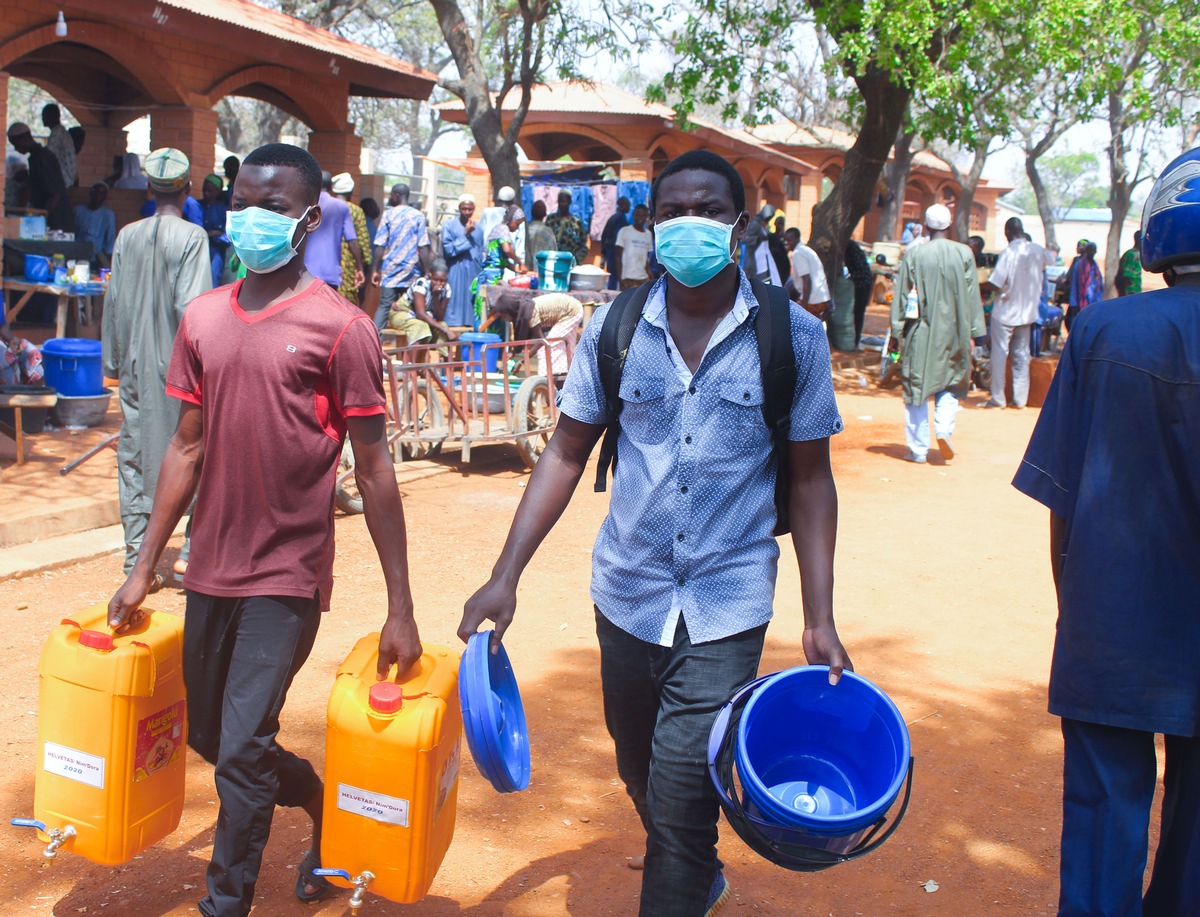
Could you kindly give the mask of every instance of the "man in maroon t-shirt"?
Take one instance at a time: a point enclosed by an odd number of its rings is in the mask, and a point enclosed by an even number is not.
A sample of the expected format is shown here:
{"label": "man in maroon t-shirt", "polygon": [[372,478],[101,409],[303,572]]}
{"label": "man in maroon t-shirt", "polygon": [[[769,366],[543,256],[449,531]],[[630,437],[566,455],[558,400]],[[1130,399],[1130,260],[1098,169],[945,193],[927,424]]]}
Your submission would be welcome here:
{"label": "man in maroon t-shirt", "polygon": [[189,699],[189,743],[214,766],[220,806],[201,914],[207,917],[246,917],[250,908],[275,805],[302,807],[313,817],[313,846],[300,865],[295,894],[307,902],[326,896],[333,888],[318,875],[323,786],[311,764],[277,744],[279,717],[288,687],[312,649],[322,611],[328,609],[332,583],[334,478],[344,436],[349,435],[356,461],[356,477],[388,589],[387,616],[382,629],[378,678],[386,678],[392,664],[404,673],[422,653],[409,587],[403,510],[387,445],[381,349],[371,319],[304,268],[304,240],[321,224],[319,165],[307,151],[285,144],[269,144],[245,157],[232,193],[228,230],[234,248],[249,271],[245,280],[192,300],[179,327],[167,376],[167,392],[181,400],[180,418],[162,465],[152,513],[137,562],[109,606],[109,625],[121,628],[137,618],[165,542],[196,493],[190,564],[185,577],[184,675]]}

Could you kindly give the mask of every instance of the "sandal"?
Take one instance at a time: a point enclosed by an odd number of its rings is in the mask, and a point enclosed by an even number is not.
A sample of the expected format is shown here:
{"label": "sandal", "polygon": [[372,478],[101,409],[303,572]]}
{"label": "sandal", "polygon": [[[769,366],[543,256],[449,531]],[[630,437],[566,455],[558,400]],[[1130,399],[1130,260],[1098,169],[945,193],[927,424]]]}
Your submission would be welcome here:
{"label": "sandal", "polygon": [[[336,890],[335,886],[322,876],[314,875],[312,870],[320,868],[320,859],[318,853],[310,849],[305,855],[298,866],[298,875],[295,888],[295,895],[301,902],[310,903],[320,901]],[[307,891],[307,886],[315,889],[311,893]]]}

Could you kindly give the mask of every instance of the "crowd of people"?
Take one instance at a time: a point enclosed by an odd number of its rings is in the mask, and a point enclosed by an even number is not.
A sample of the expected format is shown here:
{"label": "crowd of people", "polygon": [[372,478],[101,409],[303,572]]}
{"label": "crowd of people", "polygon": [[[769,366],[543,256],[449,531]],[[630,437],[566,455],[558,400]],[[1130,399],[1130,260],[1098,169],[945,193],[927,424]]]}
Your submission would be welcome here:
{"label": "crowd of people", "polygon": [[[112,267],[102,324],[104,374],[120,380],[119,486],[127,578],[110,603],[110,624],[119,630],[137,621],[145,596],[163,585],[155,568],[175,526],[190,512],[189,537],[176,567],[186,591],[184,675],[189,695],[189,743],[214,766],[219,808],[201,915],[243,917],[250,911],[275,805],[303,808],[313,820],[312,846],[299,863],[294,894],[307,903],[333,893],[319,870],[323,784],[314,767],[276,740],[289,683],[308,657],[333,586],[332,478],[348,438],[371,535],[385,576],[378,677],[407,669],[422,652],[409,582],[404,515],[387,445],[380,334],[391,327],[413,343],[455,341],[460,329],[511,320],[521,336],[555,338],[575,332],[583,315],[578,300],[560,293],[537,296],[528,311],[487,299],[485,286],[536,271],[543,251],[587,259],[590,241],[564,189],[552,214],[539,199],[526,217],[516,189],[501,186],[481,213],[470,193],[433,233],[406,183],[392,185],[385,207],[354,196],[353,176],[328,173],[302,148],[270,143],[202,178],[196,198],[189,158],[170,147],[115,163],[112,180],[90,186],[87,204],[65,212],[70,136],[47,105],[45,147],[19,122],[7,134],[28,161],[27,198],[91,239]],[[653,183],[648,206],[620,198],[599,242],[618,299],[587,324],[562,389],[559,424],[523,497],[490,579],[465,603],[459,634],[465,640],[490,620],[498,642],[514,621],[520,575],[563,512],[602,437],[614,473],[612,503],[596,540],[591,588],[600,653],[601,696],[621,778],[646,831],[642,917],[711,917],[731,896],[715,846],[719,807],[703,762],[715,711],[756,674],[772,609],[780,533],[788,530],[802,582],[807,661],[828,666],[831,686],[854,667],[833,623],[833,559],[838,515],[829,440],[843,429],[833,391],[826,326],[835,300],[821,259],[769,204],[751,217],[738,171],[716,154],[695,150],[671,161]],[[1139,300],[1105,304],[1095,245],[1084,241],[1065,275],[1066,351],[1014,485],[1049,508],[1060,623],[1051,678],[1051,711],[1062,717],[1066,756],[1060,916],[1136,913],[1154,783],[1154,733],[1168,734],[1163,833],[1143,913],[1163,917],[1200,909],[1200,695],[1194,675],[1200,640],[1194,612],[1199,484],[1189,450],[1198,435],[1200,219],[1184,214],[1200,150],[1171,165],[1152,191],[1144,231],[1122,259],[1118,290]],[[1046,270],[1058,253],[1034,243],[1016,217],[1004,225],[1007,246],[984,272],[981,249],[951,240],[952,213],[938,203],[926,210],[895,270],[888,329],[900,357],[908,461],[923,465],[934,443],[948,461],[976,346],[991,344],[990,409],[1027,405],[1034,328],[1047,322]],[[777,431],[764,424],[765,375],[756,340],[759,310],[776,310],[791,335],[786,417]],[[845,254],[845,280],[853,287],[856,345],[877,277],[853,241]],[[615,388],[604,364],[605,327],[633,302],[641,315],[625,343]],[[144,218],[117,231],[104,206],[109,187],[139,187],[147,189]],[[1143,258],[1173,289],[1139,295]],[[7,339],[0,369],[38,366]],[[1154,525],[1128,532],[1128,518],[1154,519]],[[1106,691],[1113,669],[1129,690]]]}

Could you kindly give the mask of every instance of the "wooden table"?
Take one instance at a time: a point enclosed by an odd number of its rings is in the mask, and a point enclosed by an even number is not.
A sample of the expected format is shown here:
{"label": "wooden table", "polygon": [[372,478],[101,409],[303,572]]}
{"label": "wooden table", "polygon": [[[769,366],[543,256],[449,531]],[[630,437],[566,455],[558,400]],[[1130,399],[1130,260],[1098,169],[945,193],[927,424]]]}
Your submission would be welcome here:
{"label": "wooden table", "polygon": [[[20,293],[20,298],[13,302],[11,297],[5,296],[7,322],[12,323],[34,293],[45,293],[56,296],[58,300],[56,318],[56,337],[65,337],[68,323],[70,300],[77,297],[70,293],[69,287],[43,283],[33,283],[21,279],[5,277],[2,281],[2,287],[5,292]],[[77,321],[70,324],[76,325]]]}
{"label": "wooden table", "polygon": [[14,422],[12,426],[0,421],[0,433],[14,440],[16,447],[16,461],[18,465],[25,464],[24,439],[22,408],[53,408],[57,400],[57,393],[39,394],[0,394],[0,407],[11,408],[14,414]]}

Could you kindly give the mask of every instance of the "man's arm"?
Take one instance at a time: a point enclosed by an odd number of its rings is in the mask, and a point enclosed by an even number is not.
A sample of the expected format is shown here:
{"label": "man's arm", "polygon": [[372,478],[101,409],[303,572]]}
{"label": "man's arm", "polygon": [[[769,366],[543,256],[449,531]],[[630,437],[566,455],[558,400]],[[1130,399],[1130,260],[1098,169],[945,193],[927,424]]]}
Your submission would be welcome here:
{"label": "man's arm", "polygon": [[830,465],[828,438],[790,443],[788,455],[790,479],[789,509],[793,543],[802,581],[801,587],[805,626],[802,641],[806,658],[810,664],[830,665],[830,683],[835,685],[844,669],[853,671],[853,665],[836,632],[833,613],[833,568],[838,508],[836,489]]}
{"label": "man's arm", "polygon": [[1050,518],[1050,557],[1053,579],[1057,593],[1059,587],[1063,553],[1063,547],[1065,536],[1066,520],[1052,511]]}
{"label": "man's arm", "polygon": [[406,529],[402,503],[387,442],[385,414],[346,417],[347,432],[354,454],[356,483],[362,495],[367,527],[379,557],[387,589],[387,616],[381,631],[377,675],[380,680],[387,678],[391,665],[397,665],[397,676],[401,677],[419,660],[422,650],[417,626],[414,617],[407,556]]}
{"label": "man's arm", "polygon": [[137,623],[140,609],[152,584],[155,567],[169,538],[190,504],[199,479],[204,456],[203,415],[200,405],[182,401],[180,415],[163,460],[155,492],[152,512],[137,559],[126,580],[110,601],[108,609],[108,624],[113,628]]}
{"label": "man's arm", "polygon": [[621,280],[621,271],[623,260],[623,256],[624,246],[619,244],[615,246],[615,253],[614,264],[609,266],[610,273],[615,281],[619,284]]}
{"label": "man's arm", "polygon": [[603,425],[587,424],[560,413],[557,429],[535,467],[510,528],[505,544],[488,581],[466,603],[457,634],[465,643],[486,619],[496,622],[492,648],[495,652],[515,613],[517,584],[523,571],[568,504],[582,475],[591,451],[605,429]]}
{"label": "man's arm", "polygon": [[383,248],[379,245],[375,245],[372,254],[372,268],[371,283],[376,286],[381,285],[382,277],[382,264]]}
{"label": "man's arm", "polygon": [[427,276],[429,274],[432,261],[431,247],[428,243],[418,248],[419,263],[420,263],[423,275]]}
{"label": "man's arm", "polygon": [[355,288],[362,286],[365,281],[365,269],[363,257],[363,251],[357,240],[358,239],[347,240],[347,245],[351,253],[354,260],[356,269],[355,280]]}

